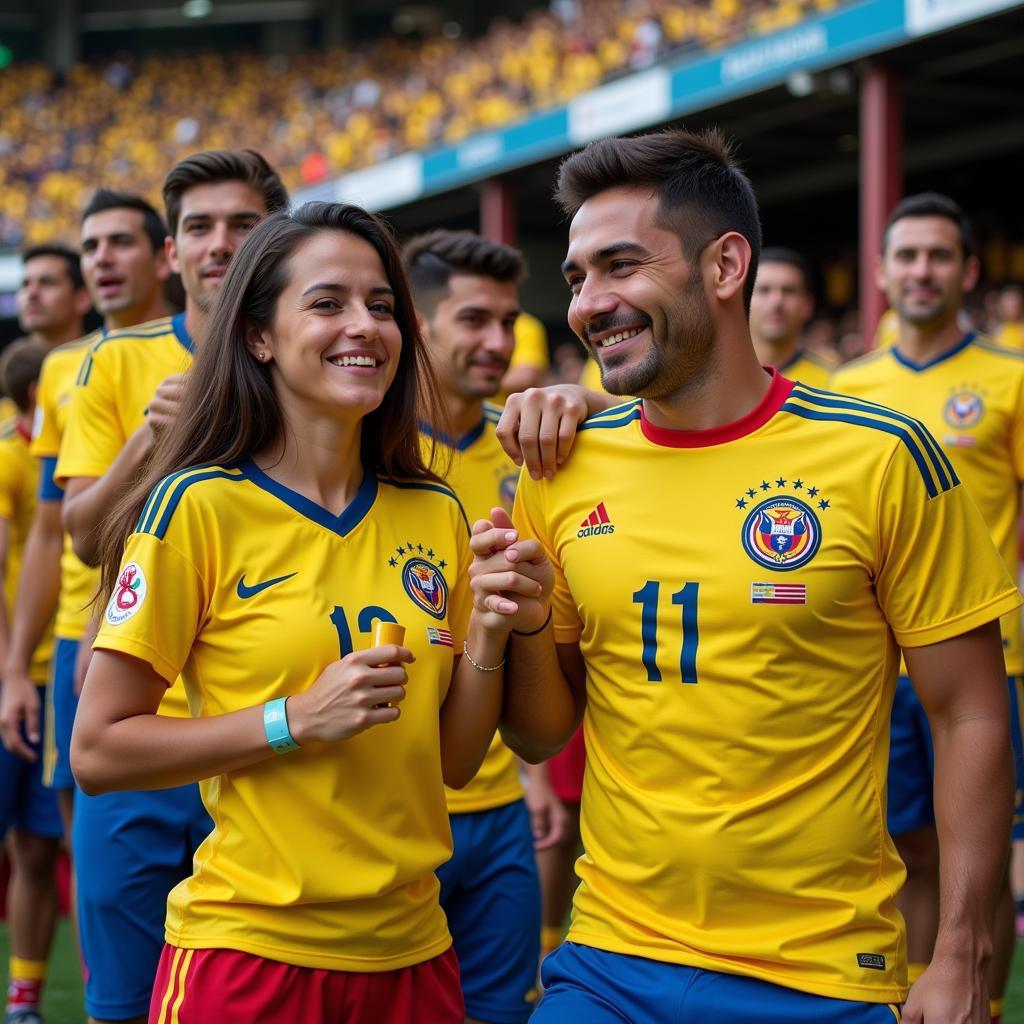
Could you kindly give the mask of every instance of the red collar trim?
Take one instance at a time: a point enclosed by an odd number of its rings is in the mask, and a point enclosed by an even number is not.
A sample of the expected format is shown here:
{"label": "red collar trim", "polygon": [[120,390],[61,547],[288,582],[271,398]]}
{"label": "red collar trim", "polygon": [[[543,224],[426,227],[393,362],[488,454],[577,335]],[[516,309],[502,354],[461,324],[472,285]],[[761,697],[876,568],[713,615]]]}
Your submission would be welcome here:
{"label": "red collar trim", "polygon": [[16,423],[16,429],[21,438],[27,442],[31,442],[31,432],[19,419]]}
{"label": "red collar trim", "polygon": [[644,414],[641,405],[641,430],[648,440],[660,446],[676,448],[692,448],[713,446],[738,439],[754,432],[770,420],[785,402],[795,383],[784,377],[773,368],[765,367],[772,378],[771,384],[762,400],[753,410],[737,421],[710,429],[686,431],[660,427],[651,424]]}

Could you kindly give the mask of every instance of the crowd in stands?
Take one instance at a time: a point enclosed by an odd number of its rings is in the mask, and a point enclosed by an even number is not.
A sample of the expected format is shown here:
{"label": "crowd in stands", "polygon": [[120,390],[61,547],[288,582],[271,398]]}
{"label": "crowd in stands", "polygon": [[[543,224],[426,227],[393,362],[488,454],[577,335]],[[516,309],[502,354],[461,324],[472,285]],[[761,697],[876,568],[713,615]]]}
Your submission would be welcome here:
{"label": "crowd in stands", "polygon": [[156,198],[162,171],[201,143],[210,148],[255,141],[292,188],[373,164],[407,150],[456,142],[477,132],[514,122],[532,111],[559,105],[615,75],[647,66],[688,49],[711,48],[794,25],[808,15],[835,7],[839,0],[554,0],[517,23],[498,17],[484,35],[474,40],[443,35],[425,40],[384,39],[362,46],[281,57],[240,54],[122,57],[104,65],[77,64],[61,75],[42,65],[16,64],[0,76],[0,249],[59,238],[75,239],[78,214],[96,181]]}

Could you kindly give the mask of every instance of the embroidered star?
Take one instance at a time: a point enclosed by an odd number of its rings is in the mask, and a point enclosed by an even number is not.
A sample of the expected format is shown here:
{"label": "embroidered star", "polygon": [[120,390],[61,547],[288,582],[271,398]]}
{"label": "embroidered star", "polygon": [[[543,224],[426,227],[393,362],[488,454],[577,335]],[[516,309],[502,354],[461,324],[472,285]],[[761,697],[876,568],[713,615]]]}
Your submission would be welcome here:
{"label": "embroidered star", "polygon": [[427,553],[427,557],[431,559],[434,557],[434,551],[432,548],[428,548]]}
{"label": "embroidered star", "polygon": [[740,498],[736,500],[736,507],[739,509],[745,509],[747,502],[744,498]]}
{"label": "embroidered star", "polygon": [[803,488],[803,482],[800,478],[793,481],[793,488],[798,490]]}
{"label": "embroidered star", "polygon": [[410,552],[412,551],[415,545],[411,542],[407,542],[406,546]]}
{"label": "embroidered star", "polygon": [[753,489],[748,489],[746,493],[748,497],[752,498],[756,496],[756,491]]}
{"label": "embroidered star", "polygon": [[397,554],[402,557],[405,553],[406,548],[399,546],[397,549]]}
{"label": "embroidered star", "polygon": [[442,559],[438,564],[440,569],[442,569],[442,570],[446,567],[447,563],[446,561]]}
{"label": "embroidered star", "polygon": [[830,507],[830,503],[827,499],[823,499],[818,503],[821,510],[825,510]]}
{"label": "embroidered star", "polygon": [[807,492],[811,498],[815,497],[820,490],[814,487],[810,487]]}
{"label": "embroidered star", "polygon": [[398,563],[397,564],[397,560],[393,557],[389,558],[388,563],[390,567],[396,567]]}
{"label": "embroidered star", "polygon": [[776,486],[780,488],[784,487],[786,484],[786,480],[783,478],[778,478],[776,482]]}
{"label": "embroidered star", "polygon": [[769,482],[763,480],[761,483],[760,488],[763,491],[765,491],[772,488]]}
{"label": "embroidered star", "polygon": [[424,549],[422,544],[418,544],[416,545],[417,551],[418,553],[422,554],[424,550]]}

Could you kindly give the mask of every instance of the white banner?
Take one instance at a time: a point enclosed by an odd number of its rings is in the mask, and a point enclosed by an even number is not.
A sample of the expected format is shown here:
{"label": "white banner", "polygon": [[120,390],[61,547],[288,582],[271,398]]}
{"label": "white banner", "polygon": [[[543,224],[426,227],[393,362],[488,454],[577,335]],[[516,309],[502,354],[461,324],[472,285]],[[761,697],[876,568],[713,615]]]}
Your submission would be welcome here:
{"label": "white banner", "polygon": [[574,146],[651,125],[668,119],[671,113],[671,95],[670,76],[667,70],[660,68],[632,75],[625,79],[602,86],[571,101],[568,108],[568,136]]}
{"label": "white banner", "polygon": [[980,17],[993,12],[1018,6],[1020,0],[906,0],[906,25],[908,33],[915,35],[935,31],[948,26]]}
{"label": "white banner", "polygon": [[357,204],[370,211],[376,211],[403,204],[419,197],[423,189],[423,161],[419,153],[407,153],[371,167],[342,176],[335,184],[334,201]]}

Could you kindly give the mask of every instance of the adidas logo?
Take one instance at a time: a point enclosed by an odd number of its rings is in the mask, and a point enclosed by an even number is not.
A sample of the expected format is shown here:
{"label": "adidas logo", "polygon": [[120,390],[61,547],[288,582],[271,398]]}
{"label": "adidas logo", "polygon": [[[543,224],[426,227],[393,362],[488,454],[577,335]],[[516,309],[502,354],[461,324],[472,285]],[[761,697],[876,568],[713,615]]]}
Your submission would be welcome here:
{"label": "adidas logo", "polygon": [[604,502],[600,502],[592,512],[581,522],[581,528],[576,535],[581,538],[597,535],[614,533],[615,527],[610,521]]}

